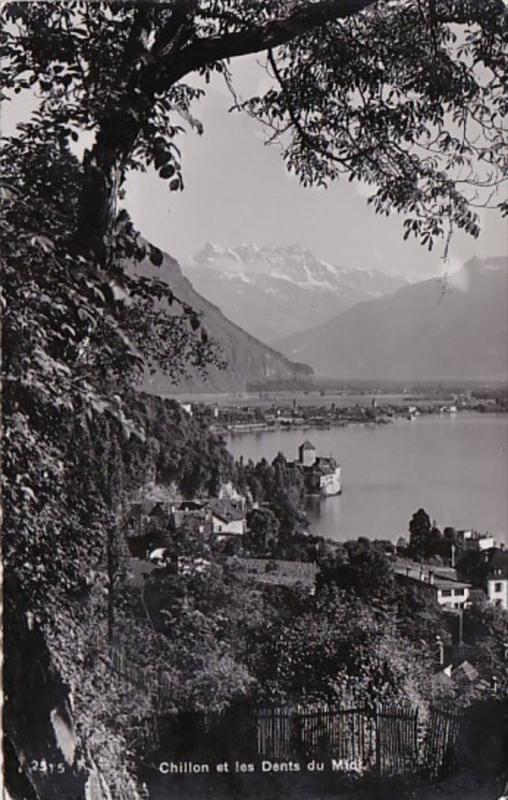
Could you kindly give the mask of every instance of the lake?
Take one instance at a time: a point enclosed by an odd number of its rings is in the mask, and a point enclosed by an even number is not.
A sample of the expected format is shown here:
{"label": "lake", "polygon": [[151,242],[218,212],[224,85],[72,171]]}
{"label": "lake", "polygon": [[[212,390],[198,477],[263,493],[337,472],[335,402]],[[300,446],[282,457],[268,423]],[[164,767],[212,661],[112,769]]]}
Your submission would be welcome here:
{"label": "lake", "polygon": [[341,428],[294,430],[233,434],[227,437],[227,446],[235,457],[272,460],[281,450],[289,461],[297,457],[297,447],[305,439],[311,440],[320,455],[335,457],[342,465],[342,495],[309,501],[308,516],[312,532],[338,540],[360,537],[396,539],[408,535],[408,521],[418,508],[423,507],[441,529],[448,525],[461,529],[473,528],[482,532],[489,531],[498,541],[507,543],[508,517],[508,415],[483,414],[475,412],[463,412],[456,415],[422,415],[414,420],[398,419],[387,425],[353,425]]}

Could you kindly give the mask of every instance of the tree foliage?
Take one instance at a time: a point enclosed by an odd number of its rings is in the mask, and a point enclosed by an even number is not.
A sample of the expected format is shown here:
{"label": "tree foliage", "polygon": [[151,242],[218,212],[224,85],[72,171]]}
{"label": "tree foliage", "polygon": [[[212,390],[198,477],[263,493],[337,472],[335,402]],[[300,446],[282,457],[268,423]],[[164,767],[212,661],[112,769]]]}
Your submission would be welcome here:
{"label": "tree foliage", "polygon": [[419,655],[411,643],[397,632],[395,619],[389,612],[376,610],[361,599],[344,591],[330,587],[318,594],[313,602],[307,604],[307,608],[285,623],[272,625],[266,632],[264,641],[257,656],[257,673],[260,677],[261,690],[271,702],[325,702],[335,704],[352,702],[369,707],[377,701],[391,703],[405,701],[422,702],[429,691],[429,663],[427,654],[420,648]]}
{"label": "tree foliage", "polygon": [[389,560],[377,543],[364,538],[340,544],[333,554],[325,559],[320,572],[319,580],[322,585],[334,584],[343,589],[365,599],[370,603],[382,604],[395,601],[396,587],[392,566]]}
{"label": "tree foliage", "polygon": [[[76,217],[81,168],[64,143],[45,139],[38,129],[29,140],[8,142],[1,151],[3,213],[0,222],[0,238],[3,260],[3,346],[5,435],[6,521],[5,555],[36,575],[39,565],[24,551],[24,541],[36,550],[47,537],[46,553],[51,568],[63,567],[53,548],[61,548],[61,555],[68,567],[59,577],[86,570],[72,550],[92,542],[93,536],[84,534],[79,528],[114,510],[119,495],[112,487],[119,469],[128,474],[131,487],[140,463],[149,463],[153,452],[145,446],[146,434],[142,420],[133,413],[132,387],[150,367],[161,367],[176,379],[192,364],[203,367],[216,353],[212,345],[193,334],[191,323],[195,315],[191,308],[176,316],[155,305],[155,299],[173,299],[164,283],[132,277],[125,269],[125,244],[137,240],[132,230],[114,236],[118,254],[115,267],[107,270],[67,246],[68,231]],[[120,453],[113,466],[108,463],[108,448],[115,439]],[[101,480],[104,469],[110,476]]]}
{"label": "tree foliage", "polygon": [[409,523],[409,532],[410,532],[408,552],[413,558],[424,559],[435,557],[449,557],[451,552],[449,537],[445,537],[434,521],[432,523],[430,518],[423,508],[419,508],[413,515]]}
{"label": "tree foliage", "polygon": [[305,498],[305,490],[303,477],[299,471],[292,469],[285,458],[284,454],[280,452],[271,464],[263,457],[256,465],[250,458],[246,463],[242,460],[238,463],[234,472],[236,485],[250,496],[255,502],[269,505],[278,522],[280,534],[277,538],[282,546],[285,538],[294,538],[295,530],[300,529],[305,522],[304,508]]}
{"label": "tree foliage", "polygon": [[474,653],[476,659],[475,663],[484,675],[491,680],[495,678],[499,692],[505,696],[508,692],[508,613],[505,609],[489,606],[473,605],[464,612],[464,634]]}
{"label": "tree foliage", "polygon": [[[76,236],[100,253],[116,216],[116,199],[127,170],[153,165],[172,191],[183,189],[180,149],[175,140],[186,126],[202,131],[191,109],[204,90],[188,77],[194,72],[208,81],[212,72],[221,73],[230,85],[229,58],[264,51],[273,83],[265,94],[235,103],[268,124],[271,139],[281,140],[287,165],[307,184],[324,185],[343,174],[374,186],[370,201],[378,213],[402,212],[407,215],[405,236],[414,235],[431,248],[434,239],[456,226],[475,236],[479,231],[475,205],[492,204],[506,208],[496,194],[506,166],[506,144],[501,124],[507,108],[505,89],[507,13],[503,0],[321,0],[279,0],[180,0],[170,3],[89,3],[73,2],[9,3],[4,6],[1,39],[4,55],[3,96],[26,89],[36,90],[42,97],[34,122],[65,142],[78,139],[84,129],[92,134],[93,144],[84,151]],[[17,135],[26,136],[29,125]]]}
{"label": "tree foliage", "polygon": [[258,508],[250,511],[247,515],[247,520],[248,533],[246,537],[246,544],[248,549],[253,553],[263,555],[267,553],[274,552],[278,543],[280,525],[276,516],[269,508]]}

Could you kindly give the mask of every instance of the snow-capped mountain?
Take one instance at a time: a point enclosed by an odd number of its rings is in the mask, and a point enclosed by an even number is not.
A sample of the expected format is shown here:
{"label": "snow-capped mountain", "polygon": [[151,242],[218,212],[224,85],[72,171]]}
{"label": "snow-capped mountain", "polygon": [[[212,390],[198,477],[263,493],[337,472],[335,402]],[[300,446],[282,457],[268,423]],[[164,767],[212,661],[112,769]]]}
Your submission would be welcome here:
{"label": "snow-capped mountain", "polygon": [[228,318],[262,341],[269,343],[288,335],[302,331],[324,322],[360,301],[375,298],[394,291],[407,283],[404,279],[373,270],[360,268],[347,268],[317,259],[311,251],[300,246],[262,248],[247,243],[230,250],[208,243],[191,261],[181,267],[197,291],[222,309]]}

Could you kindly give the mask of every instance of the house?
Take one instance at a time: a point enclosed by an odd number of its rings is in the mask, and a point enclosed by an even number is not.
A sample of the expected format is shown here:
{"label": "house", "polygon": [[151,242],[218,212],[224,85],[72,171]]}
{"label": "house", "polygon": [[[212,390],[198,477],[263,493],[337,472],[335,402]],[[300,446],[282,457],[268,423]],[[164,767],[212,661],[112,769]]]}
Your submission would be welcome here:
{"label": "house", "polygon": [[500,549],[492,548],[492,550],[487,552],[492,553],[487,562],[489,568],[486,577],[486,591],[489,601],[496,606],[508,610],[508,553]]}
{"label": "house", "polygon": [[458,580],[454,569],[436,567],[405,560],[397,559],[394,564],[394,571],[396,579],[402,583],[411,583],[432,595],[440,606],[451,609],[462,609],[468,604],[471,587],[469,583]]}
{"label": "house", "polygon": [[242,536],[246,531],[246,516],[242,502],[232,499],[223,498],[209,501],[209,507],[211,514],[212,534]]}
{"label": "house", "polygon": [[304,477],[306,492],[309,494],[320,494],[326,496],[336,495],[341,493],[341,466],[331,457],[321,457],[317,455],[317,451],[313,444],[309,441],[305,441],[298,447],[298,461],[289,463],[288,466],[301,471]]}
{"label": "house", "polygon": [[439,605],[456,609],[463,609],[469,600],[470,584],[464,582],[447,580],[439,577],[434,576],[431,571],[429,578],[429,584],[433,586],[436,593],[436,599]]}
{"label": "house", "polygon": [[484,550],[488,550],[496,546],[496,542],[494,538],[487,533],[485,534],[481,534],[477,531],[471,530],[458,530],[455,535],[457,539],[461,542],[463,551],[474,550],[482,551]]}
{"label": "house", "polygon": [[229,570],[237,579],[248,582],[252,581],[257,584],[265,586],[295,588],[299,587],[311,595],[315,595],[318,568],[314,562],[293,561],[280,559],[258,558],[248,558],[233,556],[226,560],[226,565]]}
{"label": "house", "polygon": [[489,550],[496,547],[496,540],[492,536],[485,534],[470,540],[469,548],[481,551]]}
{"label": "house", "polygon": [[469,550],[469,549],[481,551],[490,550],[496,546],[495,538],[489,535],[485,534],[483,535],[478,535],[466,540],[465,544],[465,548]]}
{"label": "house", "polygon": [[493,547],[487,550],[468,550],[458,564],[458,569],[461,575],[471,582],[476,589],[481,589],[485,592],[488,602],[495,606],[508,610],[508,552],[501,548]]}
{"label": "house", "polygon": [[173,531],[178,531],[184,528],[188,531],[202,534],[206,536],[213,534],[241,536],[246,532],[246,522],[245,499],[241,497],[224,497],[187,500],[172,504],[170,511],[169,528]]}

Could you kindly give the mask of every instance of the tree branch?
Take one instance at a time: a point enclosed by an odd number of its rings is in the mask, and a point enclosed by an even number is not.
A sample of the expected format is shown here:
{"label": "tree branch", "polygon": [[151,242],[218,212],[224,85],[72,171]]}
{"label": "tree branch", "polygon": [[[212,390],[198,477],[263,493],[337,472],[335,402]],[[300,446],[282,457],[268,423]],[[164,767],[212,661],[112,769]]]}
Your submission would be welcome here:
{"label": "tree branch", "polygon": [[272,50],[268,50],[268,59],[275,77],[280,85],[286,99],[287,106],[289,117],[301,140],[307,148],[316,150],[326,158],[338,164],[343,167],[350,168],[350,160],[341,159],[319,143],[316,138],[307,132],[301,123],[291,103],[291,98],[278,69]]}
{"label": "tree branch", "polygon": [[199,39],[188,45],[179,52],[176,60],[171,59],[163,67],[156,82],[156,92],[161,93],[187,74],[216,61],[255,53],[282,45],[314,28],[337,19],[349,17],[374,4],[378,0],[322,0],[318,2],[308,2],[297,8],[286,17],[274,19],[259,25],[251,25],[243,31]]}

